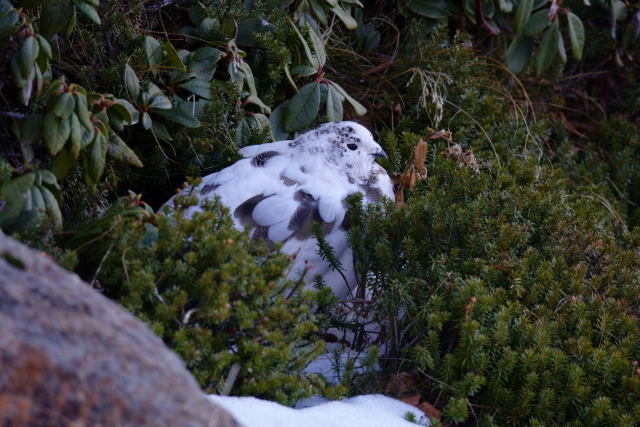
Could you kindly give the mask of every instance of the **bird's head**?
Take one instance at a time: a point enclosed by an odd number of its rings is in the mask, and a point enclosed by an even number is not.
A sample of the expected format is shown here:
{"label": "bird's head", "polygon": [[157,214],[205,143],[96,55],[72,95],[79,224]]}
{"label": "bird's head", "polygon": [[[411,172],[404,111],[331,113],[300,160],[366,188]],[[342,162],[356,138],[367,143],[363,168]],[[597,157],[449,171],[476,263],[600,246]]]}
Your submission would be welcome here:
{"label": "bird's head", "polygon": [[382,148],[373,138],[372,134],[363,126],[357,123],[348,121],[343,121],[324,124],[313,130],[299,136],[289,144],[306,153],[316,156],[321,156],[327,166],[337,168],[349,176],[360,178],[369,177],[375,158],[387,158],[386,154]]}

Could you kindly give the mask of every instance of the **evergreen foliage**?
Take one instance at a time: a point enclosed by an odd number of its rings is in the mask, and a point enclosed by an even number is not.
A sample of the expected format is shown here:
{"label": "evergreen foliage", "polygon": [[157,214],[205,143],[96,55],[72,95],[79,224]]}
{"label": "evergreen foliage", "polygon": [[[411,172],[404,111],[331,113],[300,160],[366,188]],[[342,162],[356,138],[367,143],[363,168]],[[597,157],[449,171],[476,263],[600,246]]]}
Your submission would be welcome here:
{"label": "evergreen foliage", "polygon": [[629,232],[622,220],[611,212],[608,204],[596,195],[575,193],[558,171],[529,160],[512,160],[508,166],[498,166],[495,162],[476,173],[443,156],[443,144],[432,146],[429,156],[429,177],[415,187],[412,199],[399,210],[362,210],[352,217],[351,241],[369,278],[379,320],[387,326],[389,351],[386,356],[386,370],[415,372],[429,401],[443,407],[447,422],[473,421],[488,425],[521,424],[552,425],[633,425],[631,421],[640,419],[640,371],[636,371],[640,352],[640,330],[637,311],[640,301],[639,260],[637,254],[638,232]]}
{"label": "evergreen foliage", "polygon": [[[209,203],[189,221],[182,216],[182,210],[194,202],[193,197],[179,196],[178,209],[168,215],[147,213],[133,200],[122,200],[127,214],[107,215],[111,220],[105,228],[114,230],[107,246],[98,253],[106,255],[100,261],[100,285],[108,295],[147,323],[175,351],[180,355],[206,392],[260,396],[288,403],[321,391],[325,388],[321,379],[303,377],[298,372],[322,352],[324,346],[317,333],[327,321],[323,315],[334,302],[329,289],[314,292],[301,289],[301,284],[283,280],[288,264],[287,255],[272,255],[264,242],[253,242],[246,234],[235,229],[226,209],[218,203]],[[94,229],[84,231],[84,239],[71,242],[79,247],[98,230]],[[80,250],[81,255],[91,255]],[[114,221],[121,221],[114,228]]]}

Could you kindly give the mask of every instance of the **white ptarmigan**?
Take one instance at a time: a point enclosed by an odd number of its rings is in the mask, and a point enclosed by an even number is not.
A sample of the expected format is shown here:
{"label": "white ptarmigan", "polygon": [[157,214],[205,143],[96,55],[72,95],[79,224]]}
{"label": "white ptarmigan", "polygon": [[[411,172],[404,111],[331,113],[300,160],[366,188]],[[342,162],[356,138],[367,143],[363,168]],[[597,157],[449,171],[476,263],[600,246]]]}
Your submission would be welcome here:
{"label": "white ptarmigan", "polygon": [[[202,200],[219,196],[223,204],[229,208],[237,228],[249,227],[254,239],[264,238],[269,242],[283,242],[282,251],[295,258],[288,276],[296,280],[304,270],[309,269],[305,277],[309,284],[318,273],[339,298],[348,298],[355,292],[356,281],[351,250],[346,243],[346,231],[343,225],[347,208],[346,199],[357,191],[363,194],[363,203],[380,203],[384,196],[393,199],[393,185],[385,170],[374,161],[378,157],[386,157],[385,152],[365,127],[354,122],[345,121],[325,124],[294,139],[244,147],[240,151],[244,158],[218,172],[205,176],[194,192]],[[311,223],[318,221],[324,231],[326,241],[333,246],[334,253],[344,268],[345,279],[318,255],[318,241],[312,236]],[[201,207],[195,205],[184,212],[189,217]]]}

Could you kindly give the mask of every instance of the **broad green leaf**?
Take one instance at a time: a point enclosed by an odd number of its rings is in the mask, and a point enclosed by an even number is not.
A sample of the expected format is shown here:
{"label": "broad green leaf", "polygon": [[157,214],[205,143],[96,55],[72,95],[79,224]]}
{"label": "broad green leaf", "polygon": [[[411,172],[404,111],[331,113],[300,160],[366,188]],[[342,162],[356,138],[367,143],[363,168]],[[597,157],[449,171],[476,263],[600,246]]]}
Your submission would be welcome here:
{"label": "broad green leaf", "polygon": [[39,45],[37,42],[35,37],[31,36],[25,39],[19,52],[19,65],[23,75],[27,75],[33,67],[39,52]]}
{"label": "broad green leaf", "polygon": [[5,204],[4,208],[0,211],[0,227],[4,227],[11,224],[18,216],[22,210],[25,202],[26,197],[34,183],[35,177],[34,173],[31,172],[4,183],[0,188],[0,198]]}
{"label": "broad green leaf", "polygon": [[[133,165],[142,168],[143,164],[135,153],[118,135],[110,131],[108,143],[108,152],[109,156],[119,161]],[[156,124],[154,123],[153,129],[156,130]]]}
{"label": "broad green leaf", "polygon": [[269,122],[271,126],[271,133],[274,140],[278,141],[287,139],[288,135],[284,128],[284,114],[288,105],[289,101],[287,100],[278,105],[273,111],[269,118]]}
{"label": "broad green leaf", "polygon": [[558,41],[558,53],[560,57],[560,59],[563,64],[567,62],[567,55],[565,46],[562,34],[559,34]]}
{"label": "broad green leaf", "polygon": [[103,172],[106,162],[106,157],[108,146],[107,138],[101,133],[97,133],[92,143],[88,148],[88,163],[89,169],[84,173],[88,173],[94,183],[97,183]]}
{"label": "broad green leaf", "polygon": [[543,73],[551,64],[557,52],[558,46],[558,38],[560,37],[558,21],[557,20],[552,23],[552,25],[546,30],[538,49],[535,60],[535,69],[537,76]]}
{"label": "broad green leaf", "polygon": [[422,16],[434,19],[439,19],[446,18],[449,14],[446,1],[444,0],[410,0],[408,4],[409,9],[415,13]]}
{"label": "broad green leaf", "polygon": [[53,161],[52,170],[56,177],[58,181],[63,180],[68,174],[71,169],[75,164],[75,160],[72,154],[65,148],[59,152],[57,156],[54,157]]}
{"label": "broad green leaf", "polygon": [[22,72],[19,62],[18,55],[14,54],[11,59],[10,63],[10,67],[14,81],[17,87],[21,88],[25,87],[26,83],[26,76]]}
{"label": "broad green leaf", "polygon": [[506,65],[513,73],[520,73],[525,67],[531,55],[533,46],[533,37],[527,36],[520,34],[512,42],[506,52]]}
{"label": "broad green leaf", "polygon": [[88,4],[81,1],[75,1],[76,5],[81,12],[86,16],[94,23],[97,25],[101,25],[101,21],[97,12],[95,8]]}
{"label": "broad green leaf", "polygon": [[348,101],[354,109],[355,113],[359,116],[366,114],[367,110],[366,108],[352,97],[338,84],[334,82],[330,82],[340,95]]}
{"label": "broad green leaf", "polygon": [[585,42],[585,32],[583,24],[580,18],[571,12],[570,11],[567,15],[568,24],[571,46],[572,55],[574,59],[579,60],[582,58],[583,51]]}
{"label": "broad green leaf", "polygon": [[551,22],[548,17],[548,9],[543,9],[538,11],[537,11],[532,14],[523,31],[523,34],[529,36],[533,36],[538,34],[545,30],[546,28]]}
{"label": "broad green leaf", "polygon": [[332,122],[341,121],[343,118],[343,113],[342,100],[339,93],[329,84],[327,88],[326,111],[327,119]]}
{"label": "broad green leaf", "polygon": [[294,66],[290,68],[290,72],[294,74],[302,77],[306,77],[311,76],[317,73],[317,69],[312,67],[308,65],[295,65]]}
{"label": "broad green leaf", "polygon": [[38,189],[41,193],[44,200],[45,208],[48,213],[53,220],[56,229],[61,229],[63,224],[61,211],[58,202],[52,192],[45,187],[39,187]]}
{"label": "broad green leaf", "polygon": [[[147,112],[143,112],[142,115],[142,122],[143,128],[147,130],[151,128],[152,124],[152,120],[150,116]],[[163,111],[161,110],[157,111],[159,112]]]}
{"label": "broad green leaf", "polygon": [[91,121],[91,117],[88,109],[88,105],[86,96],[80,93],[74,94],[75,102],[75,111],[81,123],[86,129],[91,130],[93,129],[93,125]]}
{"label": "broad green leaf", "polygon": [[52,52],[50,44],[47,39],[46,39],[39,34],[35,36],[37,40],[40,47],[40,51],[49,59],[53,58],[52,57]]}
{"label": "broad green leaf", "polygon": [[170,134],[166,127],[161,123],[154,119],[151,129],[154,134],[156,137],[165,141],[173,141],[173,139]]}
{"label": "broad green leaf", "polygon": [[155,112],[158,116],[162,117],[167,120],[175,122],[189,128],[196,128],[200,126],[200,123],[197,118],[193,116],[190,112],[187,112],[180,108],[174,108],[170,110],[160,110]]}
{"label": "broad green leaf", "polygon": [[353,30],[357,28],[357,21],[338,4],[337,6],[331,8],[331,10],[344,24],[349,30]]}
{"label": "broad green leaf", "polygon": [[21,143],[32,143],[38,141],[43,136],[43,119],[41,114],[35,114],[26,117],[15,122],[13,128],[16,139]]}
{"label": "broad green leaf", "polygon": [[309,3],[314,13],[317,18],[322,24],[326,26],[329,23],[327,14],[326,13],[323,6],[322,7],[319,3],[320,0],[309,0]]}
{"label": "broad green leaf", "polygon": [[[290,20],[290,24],[294,30],[302,44],[307,58],[311,67],[317,70],[319,66],[318,58],[312,53],[310,48],[305,38],[294,23]],[[310,31],[314,31],[311,28]]]}
{"label": "broad green leaf", "polygon": [[313,49],[315,53],[319,66],[322,67],[326,64],[326,56],[324,44],[320,37],[316,33],[313,29],[309,29],[309,37],[311,40]]}
{"label": "broad green leaf", "polygon": [[160,43],[153,37],[149,36],[145,36],[144,40],[145,50],[148,62],[151,66],[152,72],[157,73],[156,66],[162,63],[164,59],[164,52]]}
{"label": "broad green leaf", "polygon": [[252,104],[258,106],[261,110],[261,111],[266,113],[269,114],[271,113],[271,109],[266,104],[265,105],[261,99],[254,95],[251,95],[244,99],[247,104]]}
{"label": "broad green leaf", "polygon": [[73,8],[72,0],[47,0],[45,3],[40,15],[39,32],[45,37],[49,39],[55,34],[64,29],[75,14],[69,14]]}
{"label": "broad green leaf", "polygon": [[69,92],[64,92],[59,96],[52,109],[52,112],[60,118],[65,119],[69,117],[74,110],[76,102],[73,95]]}
{"label": "broad green leaf", "polygon": [[[120,98],[116,98],[117,104],[113,105],[112,108],[115,108],[118,113],[123,119],[128,121],[132,125],[137,123],[139,117],[139,113],[137,109],[128,101]],[[119,106],[127,110],[126,115]]]}
{"label": "broad green leaf", "polygon": [[212,99],[211,87],[209,86],[211,85],[209,81],[202,80],[198,78],[194,78],[183,83],[178,86],[194,94],[206,99]]}
{"label": "broad green leaf", "polygon": [[251,135],[251,129],[246,119],[242,118],[238,124],[236,128],[235,142],[238,148],[245,147],[248,143]]}
{"label": "broad green leaf", "polygon": [[147,106],[151,109],[158,110],[164,110],[172,108],[172,104],[170,100],[165,95],[157,94],[151,98]]}
{"label": "broad green leaf", "polygon": [[125,71],[124,75],[125,83],[129,96],[133,100],[138,99],[140,92],[140,84],[139,80],[134,71],[127,63],[125,66]]}
{"label": "broad green leaf", "polygon": [[287,132],[296,132],[311,124],[316,117],[319,111],[320,101],[320,88],[318,83],[314,82],[304,85],[290,100],[284,115],[284,127]]}
{"label": "broad green leaf", "polygon": [[533,4],[534,0],[521,0],[516,11],[515,22],[515,26],[518,34],[522,33],[531,16],[533,8]]}
{"label": "broad green leaf", "polygon": [[[46,145],[49,150],[50,154],[55,155],[62,149],[69,136],[70,130],[70,123],[66,120],[61,119],[51,112],[47,112],[45,115],[43,125],[43,139]],[[67,132],[61,123],[68,123],[68,130]]]}
{"label": "broad green leaf", "polygon": [[167,41],[163,41],[164,52],[166,52],[169,66],[174,69],[182,72],[186,72],[186,67],[182,60],[180,56],[171,43]]}
{"label": "broad green leaf", "polygon": [[72,114],[70,119],[71,123],[71,127],[70,140],[71,143],[69,148],[70,152],[74,159],[77,159],[82,146],[82,136],[83,130],[79,120],[76,114]]}

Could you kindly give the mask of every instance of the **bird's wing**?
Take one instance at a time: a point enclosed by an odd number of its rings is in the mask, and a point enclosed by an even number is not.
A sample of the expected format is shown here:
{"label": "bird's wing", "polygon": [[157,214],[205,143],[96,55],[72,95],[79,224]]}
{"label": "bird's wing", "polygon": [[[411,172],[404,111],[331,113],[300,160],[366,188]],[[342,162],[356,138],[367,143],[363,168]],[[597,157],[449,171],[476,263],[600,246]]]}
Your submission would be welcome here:
{"label": "bird's wing", "polygon": [[246,158],[253,157],[258,154],[266,151],[287,152],[289,151],[289,143],[293,141],[289,140],[284,140],[271,143],[267,143],[248,146],[243,147],[239,150],[242,155]]}

